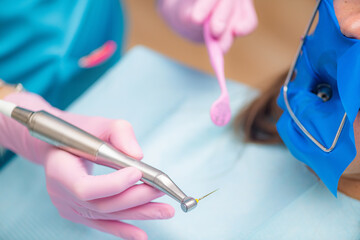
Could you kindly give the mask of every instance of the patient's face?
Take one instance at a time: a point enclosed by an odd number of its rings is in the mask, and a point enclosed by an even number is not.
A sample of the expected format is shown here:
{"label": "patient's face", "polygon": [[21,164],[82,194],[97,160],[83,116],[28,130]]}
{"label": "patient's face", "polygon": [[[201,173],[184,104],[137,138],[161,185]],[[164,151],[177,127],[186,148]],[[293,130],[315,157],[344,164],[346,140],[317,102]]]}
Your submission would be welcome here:
{"label": "patient's face", "polygon": [[[341,30],[344,35],[348,37],[360,39],[360,0],[334,0],[334,7],[335,11]],[[349,166],[345,171],[343,175],[349,176],[360,179],[360,114],[358,114],[354,123],[354,128],[355,140],[357,151],[357,155],[353,162]]]}

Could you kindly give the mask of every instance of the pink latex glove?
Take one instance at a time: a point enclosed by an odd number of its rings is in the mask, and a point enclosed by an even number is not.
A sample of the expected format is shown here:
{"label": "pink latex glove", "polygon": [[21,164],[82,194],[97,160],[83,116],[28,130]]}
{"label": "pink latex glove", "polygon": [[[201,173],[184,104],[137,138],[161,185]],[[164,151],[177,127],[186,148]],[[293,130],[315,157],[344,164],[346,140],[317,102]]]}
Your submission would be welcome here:
{"label": "pink latex glove", "polygon": [[[24,126],[7,117],[0,115],[0,144],[33,162],[44,165],[48,192],[53,203],[57,208],[61,216],[69,220],[127,239],[147,239],[146,232],[132,225],[120,221],[123,220],[165,219],[170,218],[174,215],[174,209],[166,204],[149,202],[154,199],[160,197],[163,193],[145,184],[134,185],[142,176],[140,171],[135,168],[125,168],[106,175],[92,176],[91,171],[92,163],[56,148],[31,136]],[[144,156],[137,142],[131,125],[123,120],[113,120],[96,117],[89,117],[77,115],[61,111],[52,107],[43,99],[37,95],[28,93],[18,93],[7,96],[6,100],[31,110],[45,110],[89,132],[110,143],[121,151],[139,160]]]}
{"label": "pink latex glove", "polygon": [[210,30],[212,35],[218,40],[223,52],[228,51],[235,37],[247,35],[253,31],[257,25],[257,16],[253,4],[253,0],[158,0],[158,10],[171,27],[182,36],[190,40],[197,42],[204,42],[203,35],[203,25],[208,18],[210,22]]}

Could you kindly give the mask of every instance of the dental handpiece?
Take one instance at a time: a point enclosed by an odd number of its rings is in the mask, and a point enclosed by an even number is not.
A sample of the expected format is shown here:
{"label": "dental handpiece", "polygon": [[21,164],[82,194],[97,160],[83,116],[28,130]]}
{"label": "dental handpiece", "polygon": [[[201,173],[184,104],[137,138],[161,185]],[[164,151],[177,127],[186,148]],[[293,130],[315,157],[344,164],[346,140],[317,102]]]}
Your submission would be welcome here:
{"label": "dental handpiece", "polygon": [[[145,163],[132,158],[122,153],[110,145],[96,137],[73,125],[45,111],[37,111],[35,112],[13,105],[13,107],[7,110],[7,115],[19,122],[27,127],[31,135],[50,144],[73,154],[91,161],[95,163],[116,169],[127,167],[134,167],[138,169],[142,172],[142,176],[141,181],[158,189],[179,202],[183,211],[187,212],[193,209],[197,206],[197,199],[188,196],[163,172]],[[5,103],[0,102],[0,106]]]}

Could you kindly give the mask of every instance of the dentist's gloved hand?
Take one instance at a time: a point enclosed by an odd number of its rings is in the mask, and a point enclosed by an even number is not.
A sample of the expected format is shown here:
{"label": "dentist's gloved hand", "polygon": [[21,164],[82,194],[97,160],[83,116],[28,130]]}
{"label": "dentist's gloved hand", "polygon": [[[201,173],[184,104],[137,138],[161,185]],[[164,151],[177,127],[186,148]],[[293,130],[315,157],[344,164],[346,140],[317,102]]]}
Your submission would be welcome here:
{"label": "dentist's gloved hand", "polygon": [[[149,202],[163,195],[163,193],[145,184],[135,185],[142,176],[140,171],[135,168],[125,168],[106,175],[92,176],[91,171],[92,163],[56,148],[31,136],[26,128],[12,119],[0,114],[0,144],[33,162],[44,165],[46,175],[47,189],[53,203],[57,208],[61,216],[72,221],[127,239],[147,239],[146,232],[132,225],[120,221],[123,220],[165,219],[170,218],[174,215],[174,209],[166,204]],[[43,99],[37,95],[28,93],[18,93],[9,95],[4,99],[31,110],[45,110],[83,129],[108,142],[121,151],[139,160],[143,157],[142,152],[136,140],[131,126],[128,122],[121,120],[113,120],[96,117],[87,117],[61,111],[52,107]]]}
{"label": "dentist's gloved hand", "polygon": [[243,36],[252,32],[257,27],[257,16],[253,4],[253,0],[158,0],[158,10],[171,27],[182,36],[196,42],[203,42],[203,25],[206,20],[210,21],[210,30],[213,36],[218,39],[218,40],[224,53],[230,48],[235,37]]}

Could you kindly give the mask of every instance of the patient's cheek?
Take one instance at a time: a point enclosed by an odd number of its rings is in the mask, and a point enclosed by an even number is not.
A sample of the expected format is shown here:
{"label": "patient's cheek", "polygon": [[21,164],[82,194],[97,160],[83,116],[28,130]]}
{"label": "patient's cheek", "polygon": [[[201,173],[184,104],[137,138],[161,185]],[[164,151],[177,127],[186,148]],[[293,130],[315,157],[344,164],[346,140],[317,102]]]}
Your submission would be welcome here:
{"label": "patient's cheek", "polygon": [[[359,112],[353,124],[354,129],[355,143],[357,151],[357,154],[355,158],[352,162],[347,168],[344,172],[344,175],[355,174],[360,174],[360,117]],[[357,177],[359,177],[358,175]]]}
{"label": "patient's cheek", "polygon": [[347,37],[360,39],[360,0],[334,0],[334,7],[335,11],[342,33]]}

